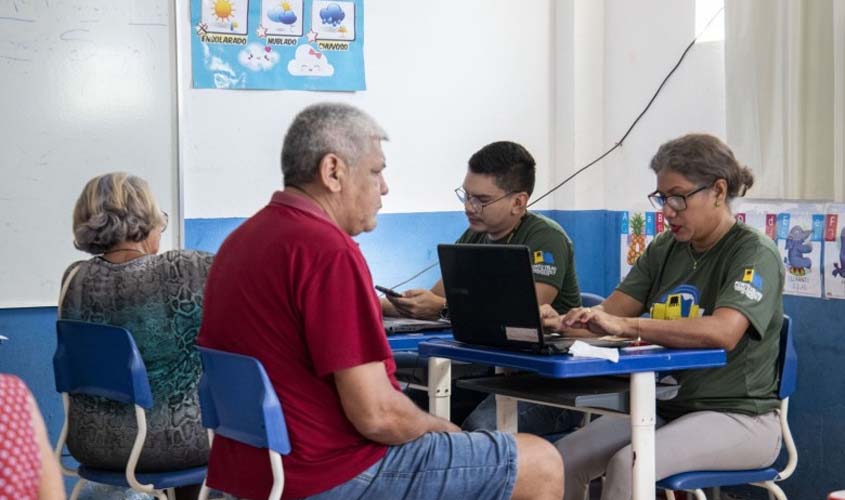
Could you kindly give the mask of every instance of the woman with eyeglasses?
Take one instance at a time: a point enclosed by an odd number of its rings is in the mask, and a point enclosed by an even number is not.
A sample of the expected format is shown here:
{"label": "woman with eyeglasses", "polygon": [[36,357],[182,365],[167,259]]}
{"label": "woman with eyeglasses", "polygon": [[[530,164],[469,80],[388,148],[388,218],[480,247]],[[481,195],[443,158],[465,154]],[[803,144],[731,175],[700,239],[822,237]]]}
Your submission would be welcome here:
{"label": "woman with eyeglasses", "polygon": [[[63,275],[58,317],[124,327],[130,331],[145,362],[154,399],[153,409],[147,414],[148,432],[136,471],[150,472],[190,468],[207,464],[209,447],[206,430],[201,425],[197,388],[202,366],[194,345],[201,320],[203,290],[213,256],[205,252],[174,250],[159,254],[160,239],[168,224],[167,214],[160,209],[145,180],[126,173],[110,173],[93,178],[87,183],[77,201],[73,214],[74,243],[76,248],[94,255],[92,259],[73,263]],[[84,395],[71,395],[67,449],[81,464],[104,469],[124,470],[136,434],[135,416],[131,406]],[[177,489],[177,497],[196,496],[196,491]]]}
{"label": "woman with eyeglasses", "polygon": [[[616,290],[599,307],[574,309],[560,317],[549,307],[542,308],[547,328],[586,335],[616,335],[673,348],[721,348],[727,350],[727,364],[720,368],[680,371],[674,375],[681,386],[675,399],[657,402],[656,479],[686,471],[766,468],[778,458],[781,442],[778,408],[776,364],[783,314],[782,293],[785,273],[777,247],[768,237],[734,219],[729,203],[753,185],[751,170],[738,164],[731,150],[716,137],[693,133],[665,143],[659,149],[649,165],[657,176],[657,189],[648,198],[663,213],[669,230],[657,235]],[[601,499],[623,500],[631,498],[633,461],[629,418],[605,416],[555,443],[565,459],[566,499],[582,500],[591,480],[606,475]]]}

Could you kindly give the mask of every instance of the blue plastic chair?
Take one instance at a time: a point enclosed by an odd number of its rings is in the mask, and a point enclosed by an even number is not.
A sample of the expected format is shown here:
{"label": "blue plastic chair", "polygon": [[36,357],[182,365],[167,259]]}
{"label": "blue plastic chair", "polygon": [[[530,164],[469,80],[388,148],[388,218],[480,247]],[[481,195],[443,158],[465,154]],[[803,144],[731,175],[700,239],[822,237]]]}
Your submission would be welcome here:
{"label": "blue plastic chair", "polygon": [[[282,408],[275,391],[261,363],[252,357],[197,346],[200,352],[203,366],[203,372],[199,388],[203,425],[210,430],[210,437],[218,434],[250,446],[267,449],[274,479],[269,500],[279,500],[284,487],[284,473],[281,456],[289,454],[291,449]],[[204,484],[198,500],[208,499],[209,488]]]}
{"label": "blue plastic chair", "polygon": [[70,499],[76,500],[86,481],[130,488],[137,491],[150,494],[162,500],[175,497],[172,488],[203,483],[206,473],[206,466],[158,473],[136,473],[135,469],[142,451],[147,431],[145,409],[152,409],[153,399],[144,362],[129,331],[124,328],[78,321],[58,320],[56,324],[57,334],[57,347],[53,360],[56,388],[62,395],[65,413],[65,419],[54,454],[60,461],[68,430],[69,394],[83,394],[103,397],[134,406],[138,431],[124,471],[105,470],[81,465],[76,471],[62,466],[64,474],[80,477],[72,492]]}
{"label": "blue plastic chair", "polygon": [[797,466],[798,454],[787,420],[789,398],[796,388],[797,372],[797,356],[794,346],[791,318],[785,315],[781,331],[780,350],[778,361],[779,379],[778,395],[781,401],[779,415],[784,443],[787,451],[788,461],[783,470],[779,471],[772,467],[759,469],[732,471],[696,471],[677,474],[664,479],[656,483],[659,487],[667,490],[667,499],[675,499],[671,491],[693,491],[698,500],[707,500],[702,488],[711,488],[748,484],[766,489],[779,500],[786,500],[786,495],[776,483],[789,478]]}
{"label": "blue plastic chair", "polygon": [[600,305],[605,299],[605,298],[597,294],[586,292],[582,292],[581,295],[582,307],[594,307]]}

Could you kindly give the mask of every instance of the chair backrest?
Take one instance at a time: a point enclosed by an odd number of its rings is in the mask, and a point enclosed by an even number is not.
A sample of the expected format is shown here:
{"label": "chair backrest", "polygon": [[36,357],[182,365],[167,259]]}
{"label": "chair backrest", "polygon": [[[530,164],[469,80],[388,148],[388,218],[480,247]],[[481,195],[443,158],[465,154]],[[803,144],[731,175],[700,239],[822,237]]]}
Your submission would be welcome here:
{"label": "chair backrest", "polygon": [[283,411],[274,389],[261,363],[256,359],[248,356],[220,351],[202,347],[197,347],[201,355],[203,371],[199,389],[203,425],[216,433],[251,446],[270,449],[284,455],[291,451]]}
{"label": "chair backrest", "polygon": [[58,320],[56,324],[57,336],[57,347],[53,360],[57,392],[73,394],[84,394],[104,397],[128,404],[136,404],[144,408],[153,408],[153,399],[144,362],[129,331],[123,328],[113,326],[69,320]]}
{"label": "chair backrest", "polygon": [[781,327],[780,348],[778,359],[779,382],[778,395],[780,399],[784,399],[790,396],[794,392],[797,382],[797,372],[798,362],[792,332],[792,324],[791,319],[788,315],[784,315],[782,329]]}
{"label": "chair backrest", "polygon": [[605,298],[597,294],[586,292],[582,292],[581,295],[582,307],[594,307],[600,305],[605,299]]}

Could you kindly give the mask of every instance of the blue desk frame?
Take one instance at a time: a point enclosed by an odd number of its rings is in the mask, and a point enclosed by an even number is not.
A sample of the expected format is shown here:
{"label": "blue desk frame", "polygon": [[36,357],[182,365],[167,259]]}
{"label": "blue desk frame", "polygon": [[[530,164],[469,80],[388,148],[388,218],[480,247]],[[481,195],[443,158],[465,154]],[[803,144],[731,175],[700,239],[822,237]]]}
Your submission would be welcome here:
{"label": "blue desk frame", "polygon": [[[655,484],[654,456],[655,404],[655,372],[723,366],[726,362],[725,350],[718,349],[684,349],[647,348],[620,349],[619,363],[595,358],[576,358],[569,355],[535,355],[464,344],[456,341],[438,340],[422,342],[418,345],[419,355],[429,357],[429,361],[443,359],[470,362],[501,368],[510,368],[531,371],[550,378],[571,378],[620,374],[630,374],[630,398],[632,437],[632,446],[635,458],[633,476],[633,500],[654,500]],[[517,414],[515,398],[496,395],[498,429],[505,431],[516,432]],[[432,413],[448,419],[448,412]]]}
{"label": "blue desk frame", "polygon": [[452,340],[453,336],[451,331],[428,332],[401,334],[387,336],[390,347],[393,352],[405,352],[410,351],[417,352],[419,343],[434,340]]}

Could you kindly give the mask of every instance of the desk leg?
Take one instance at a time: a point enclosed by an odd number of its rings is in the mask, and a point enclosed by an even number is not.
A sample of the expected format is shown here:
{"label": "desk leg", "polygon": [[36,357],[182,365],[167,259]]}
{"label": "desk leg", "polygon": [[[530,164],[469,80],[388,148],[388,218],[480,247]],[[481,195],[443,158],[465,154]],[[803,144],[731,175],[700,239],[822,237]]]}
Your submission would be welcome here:
{"label": "desk leg", "polygon": [[630,377],[630,398],[632,437],[632,447],[634,456],[633,475],[633,500],[655,500],[655,422],[656,418],[655,387],[655,372],[643,372],[641,373],[632,373]]}
{"label": "desk leg", "polygon": [[[514,433],[518,432],[518,417],[517,400],[506,396],[495,395],[496,404],[497,430],[504,432]],[[503,373],[508,374],[513,370],[496,366],[495,371],[498,374]]]}
{"label": "desk leg", "polygon": [[497,430],[504,432],[516,433],[518,430],[517,400],[506,396],[496,395]]}
{"label": "desk leg", "polygon": [[434,415],[446,419],[450,419],[451,374],[451,360],[443,358],[430,357],[428,361],[428,383],[429,405],[429,412]]}

